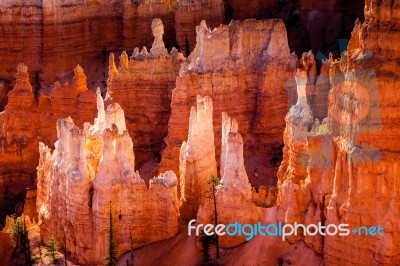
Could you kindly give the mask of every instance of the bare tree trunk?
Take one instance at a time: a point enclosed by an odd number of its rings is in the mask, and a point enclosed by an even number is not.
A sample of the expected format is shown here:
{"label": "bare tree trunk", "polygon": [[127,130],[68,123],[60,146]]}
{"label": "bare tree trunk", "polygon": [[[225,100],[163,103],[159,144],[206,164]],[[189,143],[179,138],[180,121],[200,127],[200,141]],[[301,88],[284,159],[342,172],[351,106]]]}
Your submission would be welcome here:
{"label": "bare tree trunk", "polygon": [[[217,208],[216,205],[216,198],[215,193],[216,195],[215,186],[213,186],[213,194],[214,206],[214,210],[215,226],[219,225],[218,224]],[[216,258],[220,258],[219,245],[219,239],[217,234],[215,234],[216,238]]]}

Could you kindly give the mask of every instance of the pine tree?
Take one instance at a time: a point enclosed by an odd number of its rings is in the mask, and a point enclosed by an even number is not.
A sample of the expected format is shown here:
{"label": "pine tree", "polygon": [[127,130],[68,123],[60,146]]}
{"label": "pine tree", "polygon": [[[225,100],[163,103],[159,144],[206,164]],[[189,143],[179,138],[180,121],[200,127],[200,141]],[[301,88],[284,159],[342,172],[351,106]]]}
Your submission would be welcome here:
{"label": "pine tree", "polygon": [[114,234],[113,219],[111,202],[110,200],[110,208],[109,221],[110,219],[109,226],[109,231],[108,244],[108,248],[107,253],[108,251],[108,255],[106,259],[106,266],[116,266],[118,263],[116,247],[116,244],[114,240]]}
{"label": "pine tree", "polygon": [[[213,175],[211,175],[209,181],[208,179],[207,184],[210,186],[206,189],[205,193],[206,191],[207,198],[213,201],[213,212],[214,224],[215,226],[219,223],[218,222],[217,206],[216,197],[217,187],[221,185],[222,185],[222,183],[219,178],[218,178]],[[215,233],[214,238],[214,239],[216,247],[216,258],[220,258],[219,247],[218,235],[216,234]]]}
{"label": "pine tree", "polygon": [[32,262],[30,249],[28,231],[26,226],[26,222],[24,216],[23,217],[23,229],[22,242],[22,246],[24,253],[24,257],[27,265],[32,265]]}
{"label": "pine tree", "polygon": [[59,250],[57,241],[56,240],[53,234],[46,243],[46,247],[47,251],[45,254],[45,256],[50,258],[51,262],[53,264],[57,262],[58,258],[58,254],[57,254]]}
{"label": "pine tree", "polygon": [[15,244],[15,247],[13,252],[12,259],[13,264],[18,265],[32,265],[30,249],[29,243],[28,232],[26,225],[25,218],[26,217],[22,216],[17,218],[14,216],[13,226],[12,233],[12,238]]}

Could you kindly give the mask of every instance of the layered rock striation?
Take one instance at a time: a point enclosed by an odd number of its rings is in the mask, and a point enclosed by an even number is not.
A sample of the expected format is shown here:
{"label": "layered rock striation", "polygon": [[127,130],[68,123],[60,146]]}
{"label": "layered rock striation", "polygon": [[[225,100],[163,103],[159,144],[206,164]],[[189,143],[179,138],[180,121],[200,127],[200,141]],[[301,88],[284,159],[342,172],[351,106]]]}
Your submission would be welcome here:
{"label": "layered rock striation", "polygon": [[170,49],[174,46],[175,32],[174,26],[176,1],[156,1],[152,0],[140,1],[97,0],[63,1],[42,1],[38,0],[20,1],[7,1],[0,3],[0,9],[2,13],[0,24],[3,28],[2,35],[3,40],[0,45],[1,57],[0,79],[11,80],[14,74],[14,66],[22,61],[30,67],[31,82],[41,82],[43,86],[48,85],[64,76],[72,70],[77,63],[82,64],[88,60],[94,55],[101,56],[110,51],[119,50],[133,50],[134,46],[151,45],[151,30],[149,26],[155,17],[161,17],[166,24],[167,31],[166,38]]}
{"label": "layered rock striation", "polygon": [[97,94],[98,106],[98,116],[93,126],[86,122],[83,129],[78,128],[73,122],[71,118],[58,120],[57,124],[58,140],[52,153],[44,144],[40,142],[40,162],[38,168],[37,208],[39,213],[39,223],[42,239],[48,239],[53,233],[61,245],[65,246],[72,261],[81,264],[102,264],[106,257],[110,214],[113,220],[118,254],[122,254],[133,249],[153,242],[171,237],[178,232],[179,201],[177,195],[177,177],[172,171],[167,172],[151,179],[148,187],[135,169],[135,160],[132,140],[125,126],[124,112],[116,102],[110,105],[105,109],[99,90]]}

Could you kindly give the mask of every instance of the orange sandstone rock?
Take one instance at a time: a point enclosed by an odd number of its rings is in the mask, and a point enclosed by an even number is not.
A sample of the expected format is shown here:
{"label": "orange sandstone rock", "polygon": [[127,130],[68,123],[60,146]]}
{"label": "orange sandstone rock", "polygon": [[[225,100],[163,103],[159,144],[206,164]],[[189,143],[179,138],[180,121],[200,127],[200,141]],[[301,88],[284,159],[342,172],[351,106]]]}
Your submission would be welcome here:
{"label": "orange sandstone rock", "polygon": [[153,242],[171,237],[177,233],[178,229],[179,204],[177,194],[177,176],[170,171],[150,180],[149,189],[135,168],[133,144],[125,125],[124,113],[120,106],[116,103],[109,105],[105,111],[99,89],[97,93],[98,111],[98,116],[93,126],[87,123],[80,129],[74,124],[71,118],[59,120],[57,124],[58,139],[53,154],[44,144],[40,142],[40,162],[38,168],[38,181],[37,206],[42,239],[46,239],[53,233],[61,244],[66,238],[66,247],[73,261],[80,264],[102,264],[106,257],[109,222],[109,213],[112,206],[118,255],[133,249]]}
{"label": "orange sandstone rock", "polygon": [[131,50],[136,46],[151,45],[152,36],[149,26],[154,18],[160,17],[166,25],[166,37],[169,50],[174,46],[175,34],[174,24],[176,0],[160,1],[149,0],[141,1],[99,0],[89,1],[59,0],[51,1],[29,0],[19,0],[15,1],[5,0],[0,3],[1,16],[0,23],[3,29],[2,34],[3,41],[0,45],[1,58],[0,77],[10,80],[15,75],[14,66],[20,62],[27,64],[30,68],[31,81],[33,82],[37,73],[43,85],[49,85],[72,70],[77,63],[82,64],[96,54],[100,56],[103,52],[126,49]]}
{"label": "orange sandstone rock", "polygon": [[[39,99],[35,99],[32,91],[32,87],[29,82],[29,76],[27,66],[21,63],[17,68],[16,83],[14,89],[8,94],[9,102],[4,111],[0,113],[0,176],[1,182],[0,191],[1,195],[7,187],[11,197],[16,198],[20,193],[24,194],[27,187],[34,187],[36,174],[35,172],[39,159],[39,154],[37,148],[39,141],[46,142],[49,146],[57,137],[54,126],[58,117],[71,116],[82,124],[85,118],[89,118],[94,116],[96,102],[94,93],[87,90],[86,83],[86,78],[81,68],[77,66],[76,75],[72,85],[66,85],[63,89],[58,83],[49,97],[42,94]],[[4,202],[0,204],[8,204]]]}
{"label": "orange sandstone rock", "polygon": [[175,86],[175,78],[178,73],[181,61],[185,58],[175,50],[168,54],[165,48],[162,38],[164,32],[164,28],[161,20],[155,19],[152,24],[154,42],[149,54],[144,47],[140,53],[138,48],[135,48],[133,53],[129,60],[126,53],[121,54],[120,65],[118,69],[115,65],[113,53],[110,55],[108,89],[107,89],[113,101],[119,103],[124,110],[127,118],[127,127],[129,132],[132,136],[137,158],[137,165],[140,165],[151,156],[160,157],[159,153],[165,145],[164,142],[167,132],[167,125],[170,114],[171,91]]}
{"label": "orange sandstone rock", "polygon": [[[196,99],[197,95],[212,97],[214,106],[214,126],[217,161],[219,161],[221,137],[221,113],[226,112],[235,117],[240,125],[244,143],[244,157],[251,183],[255,186],[273,184],[277,166],[273,159],[281,144],[281,135],[283,131],[283,114],[287,107],[288,99],[286,89],[286,82],[293,72],[295,67],[295,56],[289,53],[284,24],[278,20],[257,21],[252,19],[241,22],[234,21],[229,25],[224,25],[211,32],[203,21],[196,29],[197,35],[197,45],[182,68],[176,80],[176,87],[172,92],[171,115],[168,125],[168,135],[165,140],[168,147],[164,150],[160,170],[172,169],[177,172],[179,153],[181,145],[188,135],[188,126],[190,107],[196,105]],[[250,163],[258,158],[263,162],[263,166],[255,166]],[[255,168],[259,168],[259,179],[252,174]]]}
{"label": "orange sandstone rock", "polygon": [[[217,187],[216,198],[216,202],[218,218],[218,223],[227,224],[238,222],[240,224],[255,224],[261,221],[264,214],[263,210],[255,205],[252,201],[252,189],[244,166],[243,149],[243,140],[241,136],[238,132],[238,128],[237,121],[228,117],[227,113],[223,113],[222,128],[222,141],[221,162],[225,163],[220,168],[222,172],[221,186]],[[200,207],[197,218],[197,223],[214,223],[214,206],[212,200],[206,200]],[[220,247],[233,247],[246,242],[247,236],[223,236],[219,238]]]}
{"label": "orange sandstone rock", "polygon": [[217,176],[217,162],[216,164],[213,124],[213,106],[211,98],[207,96],[203,98],[197,96],[197,108],[193,107],[190,112],[189,123],[189,130],[187,143],[183,141],[180,152],[179,164],[180,172],[181,217],[185,222],[196,218],[199,206],[205,204],[206,198],[206,191],[208,187],[208,181],[212,175]]}
{"label": "orange sandstone rock", "polygon": [[339,61],[330,60],[330,72],[329,77],[332,88],[328,100],[328,118],[326,123],[316,124],[309,117],[297,116],[297,122],[310,122],[308,129],[300,134],[294,133],[299,124],[294,122],[289,111],[284,138],[285,142],[284,159],[278,173],[280,193],[280,202],[278,220],[284,222],[293,222],[333,224],[348,223],[350,229],[362,227],[379,226],[383,228],[383,235],[357,235],[351,232],[349,236],[302,237],[290,238],[292,242],[302,239],[307,245],[324,256],[326,265],[352,264],[357,265],[394,265],[399,263],[398,204],[397,196],[399,186],[396,182],[400,132],[398,128],[399,116],[396,107],[400,99],[396,89],[399,85],[398,66],[395,62],[399,56],[396,40],[396,31],[381,31],[388,27],[388,20],[396,15],[396,6],[390,6],[385,2],[367,1],[365,9],[366,22],[356,24],[347,51]]}
{"label": "orange sandstone rock", "polygon": [[[229,23],[229,21],[224,21],[225,13],[224,1],[220,0],[192,1],[185,0],[183,1],[177,1],[176,7],[175,18],[176,39],[179,46],[181,50],[188,54],[193,50],[196,44],[196,33],[195,29],[197,25],[199,25],[202,20],[206,20],[211,28],[217,27],[225,22]],[[189,47],[189,51],[185,50]]]}

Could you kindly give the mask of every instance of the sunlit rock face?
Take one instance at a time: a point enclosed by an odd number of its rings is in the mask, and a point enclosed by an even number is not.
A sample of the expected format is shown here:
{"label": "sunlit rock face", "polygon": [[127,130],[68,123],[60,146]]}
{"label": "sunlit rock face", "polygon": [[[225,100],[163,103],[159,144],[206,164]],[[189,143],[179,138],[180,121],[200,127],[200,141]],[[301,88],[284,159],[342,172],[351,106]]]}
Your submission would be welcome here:
{"label": "sunlit rock face", "polygon": [[[275,20],[260,21],[254,20],[247,20],[242,22],[233,22],[229,25],[223,25],[212,31],[207,26],[203,20],[197,28],[196,47],[182,67],[176,81],[176,87],[172,92],[171,115],[168,126],[168,135],[165,140],[168,147],[164,150],[160,170],[171,169],[178,172],[178,159],[182,142],[187,138],[189,126],[190,107],[196,105],[196,95],[211,96],[213,100],[214,110],[213,122],[217,159],[218,163],[221,150],[221,112],[226,112],[235,117],[240,125],[244,141],[244,152],[245,164],[252,184],[258,187],[260,184],[273,185],[278,164],[274,158],[279,157],[279,153],[284,125],[284,114],[288,105],[286,86],[287,79],[294,74],[296,60],[294,55],[290,54],[287,42],[285,27],[281,21]],[[258,164],[258,160],[264,163]]]}
{"label": "sunlit rock face", "polygon": [[203,98],[197,95],[197,108],[192,107],[189,119],[189,132],[187,142],[183,142],[180,153],[180,180],[181,202],[181,216],[183,220],[188,221],[195,218],[200,204],[204,204],[206,199],[205,192],[208,186],[207,182],[212,175],[217,176],[217,162],[216,164],[213,124],[213,108],[212,99],[207,96]]}
{"label": "sunlit rock face", "polygon": [[[39,155],[37,148],[39,141],[46,143],[48,145],[52,144],[56,139],[56,132],[54,125],[59,117],[72,116],[78,124],[82,125],[86,118],[94,118],[96,107],[96,97],[94,92],[88,90],[86,83],[86,77],[81,67],[76,67],[75,74],[72,84],[67,84],[62,88],[60,84],[56,84],[54,89],[49,96],[41,94],[36,100],[32,91],[32,87],[29,81],[28,67],[23,64],[19,64],[17,68],[16,81],[14,88],[8,95],[8,103],[4,111],[0,113],[0,194],[8,189],[11,197],[20,199],[20,195],[25,194],[25,189],[34,187],[35,183],[35,170],[39,161]],[[2,197],[0,204],[10,205],[7,207],[15,207],[10,203],[4,202]]]}
{"label": "sunlit rock face", "polygon": [[[211,188],[210,180],[212,176],[217,177],[217,167],[214,141],[213,124],[213,103],[210,96],[201,97],[197,95],[197,106],[191,108],[189,123],[189,130],[188,139],[182,144],[180,154],[180,183],[181,205],[180,209],[181,217],[185,222],[196,218],[198,224],[215,223],[213,194]],[[237,222],[243,224],[247,223],[254,224],[261,220],[263,211],[252,202],[253,192],[245,170],[243,154],[243,139],[238,132],[238,122],[223,112],[222,129],[222,149],[221,160],[224,164],[220,166],[222,179],[222,185],[216,188],[216,200],[218,223],[226,224]],[[222,237],[220,243],[222,247],[233,247],[246,242],[246,237],[242,236],[235,237]]]}
{"label": "sunlit rock face", "polygon": [[[243,153],[243,141],[242,137],[238,132],[238,123],[235,119],[231,119],[226,113],[222,113],[222,137],[221,166],[220,165],[222,179],[221,180],[221,185],[217,187],[216,196],[215,198],[218,222],[226,225],[236,222],[240,224],[256,224],[263,219],[265,212],[261,208],[256,206],[252,201],[252,189],[245,169]],[[197,218],[198,223],[214,223],[215,219],[214,207],[214,203],[210,189],[210,185],[208,185],[208,191],[205,192],[208,198],[200,207]],[[246,242],[246,236],[237,236],[221,236],[219,242],[222,247],[233,247]]]}
{"label": "sunlit rock face", "polygon": [[37,206],[42,239],[46,239],[54,233],[60,244],[65,245],[73,261],[84,264],[91,264],[102,263],[106,256],[109,221],[110,203],[112,208],[118,254],[122,254],[134,248],[173,236],[178,232],[179,201],[177,195],[177,177],[173,172],[169,171],[151,179],[148,188],[138,172],[134,171],[135,161],[132,141],[125,126],[124,112],[117,103],[112,104],[104,111],[104,104],[99,91],[97,95],[98,107],[98,116],[93,126],[86,122],[83,129],[78,128],[70,118],[58,120],[57,125],[58,140],[55,145],[55,149],[52,153],[49,148],[42,143],[39,144],[40,160],[38,168],[37,195]]}
{"label": "sunlit rock face", "polygon": [[111,97],[113,102],[118,102],[124,110],[127,118],[127,127],[130,134],[132,136],[138,165],[155,154],[160,158],[160,152],[165,147],[164,140],[167,134],[168,122],[171,110],[170,104],[171,100],[171,92],[175,85],[175,80],[179,70],[181,61],[185,60],[182,54],[178,53],[175,49],[170,53],[168,53],[163,42],[164,26],[160,19],[154,19],[151,25],[154,40],[149,53],[144,46],[139,52],[139,48],[135,48],[131,56],[124,52],[121,54],[118,67],[116,66],[113,53],[110,55],[109,68],[109,74],[107,90]]}
{"label": "sunlit rock face", "polygon": [[301,239],[318,253],[323,255],[327,265],[342,265],[346,264],[363,265],[397,265],[400,259],[398,230],[400,226],[397,215],[399,203],[398,199],[399,185],[396,181],[398,169],[399,136],[400,132],[398,126],[400,118],[396,107],[400,99],[396,90],[399,85],[398,48],[396,42],[397,34],[395,30],[381,31],[382,27],[388,29],[388,20],[395,24],[396,8],[384,2],[366,1],[365,10],[366,22],[356,23],[347,51],[339,61],[331,59],[328,63],[330,68],[329,77],[332,88],[329,93],[328,104],[328,119],[321,123],[317,123],[307,115],[298,117],[297,122],[309,124],[308,129],[297,134],[295,130],[298,124],[293,122],[293,116],[290,111],[286,120],[284,158],[278,174],[280,194],[279,221],[291,223],[295,222],[333,224],[349,224],[350,229],[366,226],[382,226],[383,236],[365,235],[359,236],[351,232],[349,236],[299,237],[290,239],[291,243]]}
{"label": "sunlit rock face", "polygon": [[[338,237],[328,239],[325,244],[326,260],[331,263],[337,261],[345,263],[351,262],[364,264],[371,260],[374,264],[400,264],[399,242],[400,236],[398,230],[400,226],[398,215],[399,204],[398,161],[398,153],[400,149],[399,139],[400,133],[399,125],[400,117],[397,106],[400,100],[398,89],[400,85],[398,59],[400,55],[398,41],[398,32],[394,29],[399,25],[398,18],[398,6],[384,2],[366,1],[365,6],[365,13],[366,21],[362,24],[357,24],[353,32],[349,47],[349,52],[335,70],[344,75],[344,87],[339,78],[331,79],[334,83],[329,99],[329,112],[332,119],[332,131],[340,136],[334,141],[335,149],[335,178],[333,182],[333,188],[332,197],[327,208],[327,221],[333,223],[346,221],[353,226],[380,226],[384,228],[384,237],[364,236],[359,241],[355,235],[347,241]],[[342,87],[352,89],[356,95],[356,99],[342,99],[345,109],[354,104],[361,106],[349,114],[339,109],[335,103],[344,91]],[[365,91],[369,96],[369,106],[365,99]],[[350,254],[350,249],[358,250],[355,254]],[[394,28],[389,27],[388,22],[393,23]],[[361,245],[356,244],[357,239]]]}

